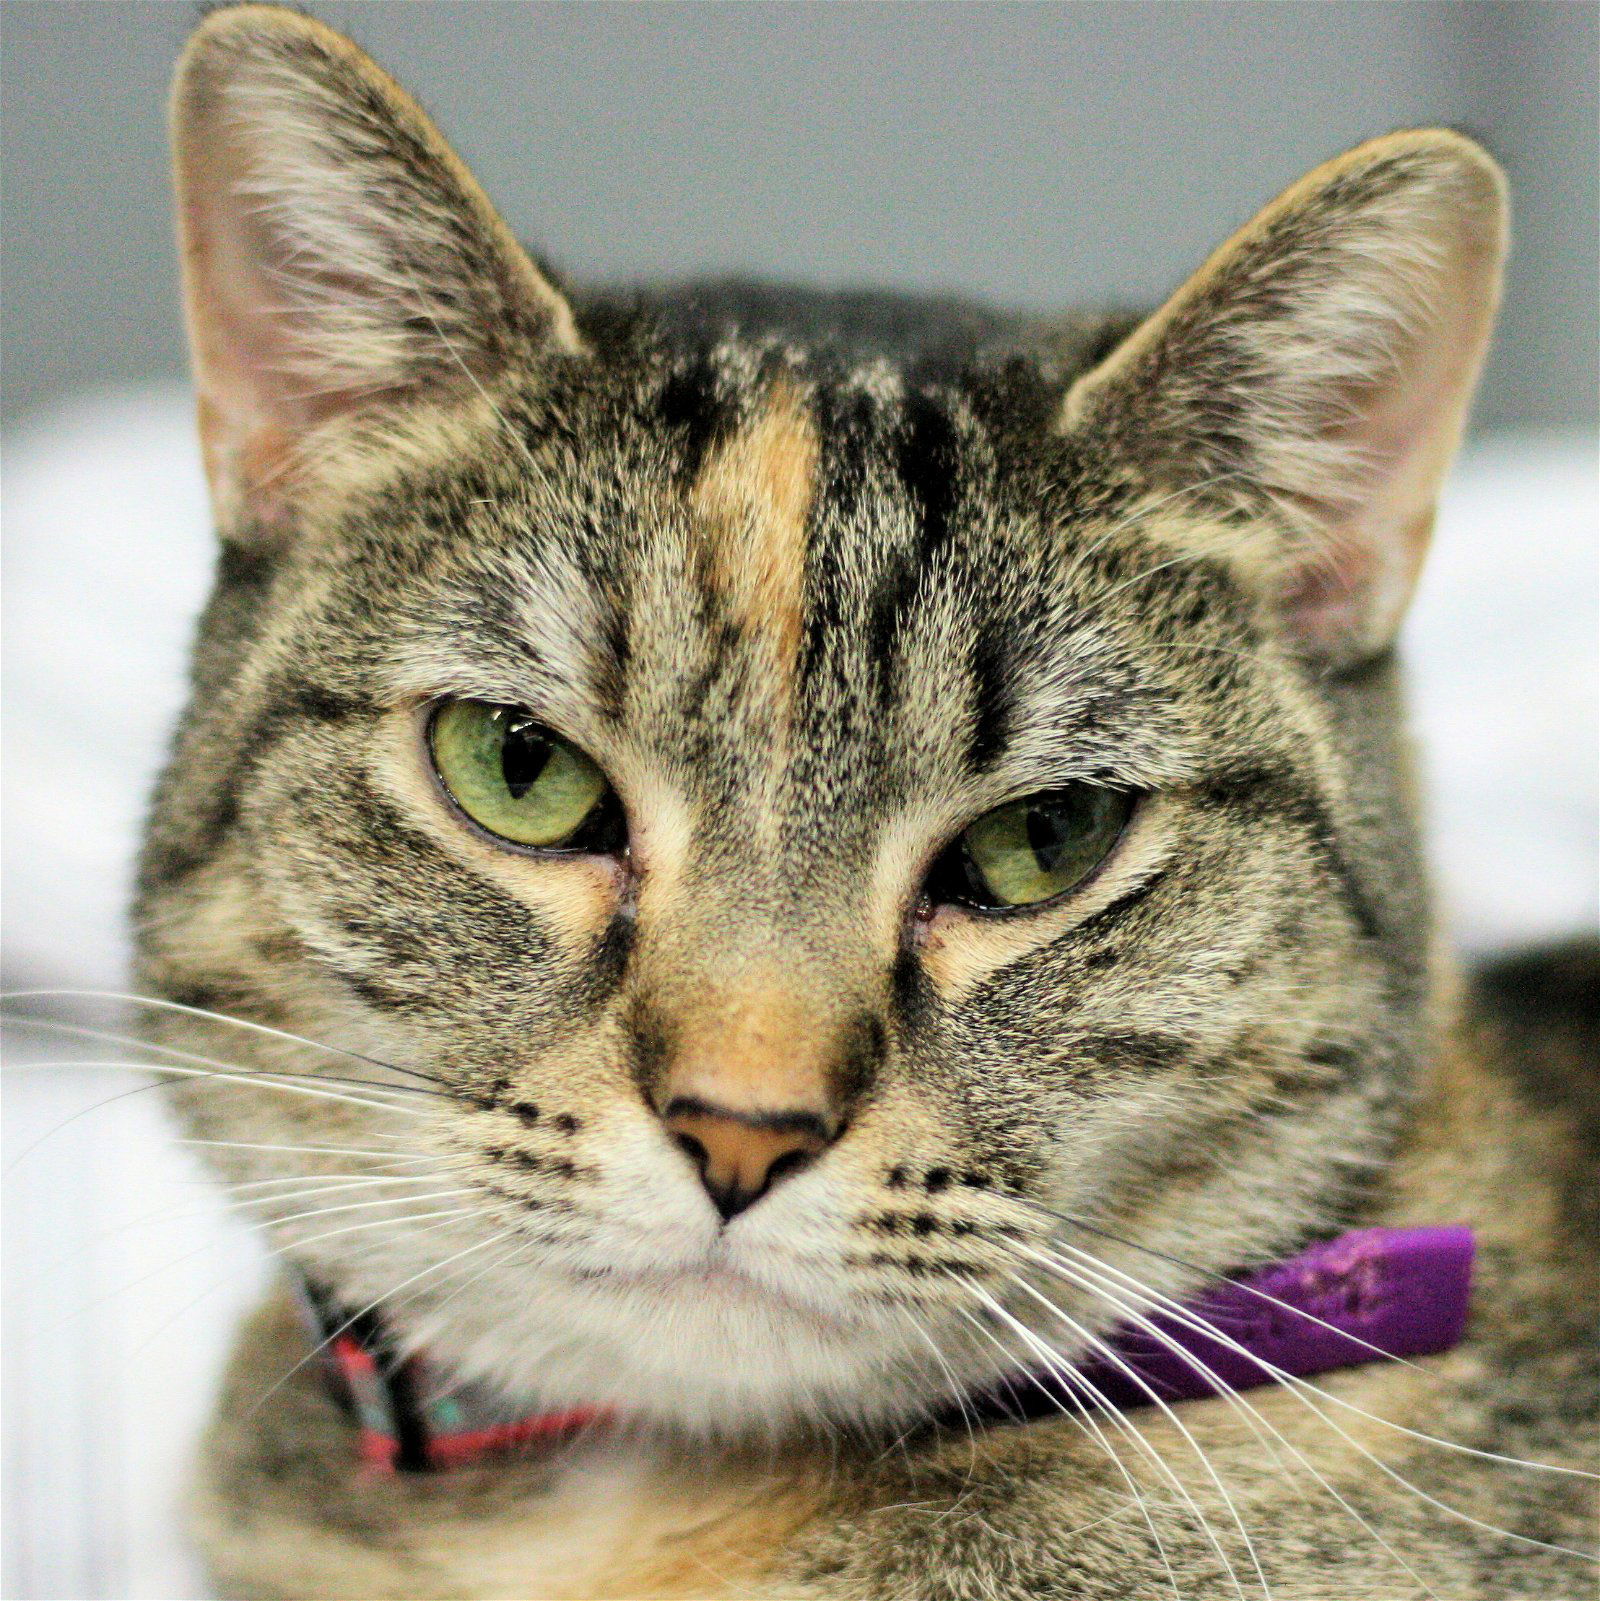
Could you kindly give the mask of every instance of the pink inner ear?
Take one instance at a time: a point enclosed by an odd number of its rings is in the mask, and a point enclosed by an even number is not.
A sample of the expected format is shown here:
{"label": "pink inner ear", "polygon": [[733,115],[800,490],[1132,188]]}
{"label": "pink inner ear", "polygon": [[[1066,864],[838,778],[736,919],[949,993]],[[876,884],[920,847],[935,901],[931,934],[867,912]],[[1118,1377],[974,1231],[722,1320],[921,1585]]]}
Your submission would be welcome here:
{"label": "pink inner ear", "polygon": [[[287,280],[286,252],[269,225],[239,201],[239,171],[223,149],[200,166],[186,212],[190,273],[190,311],[201,394],[200,425],[205,462],[219,505],[265,533],[282,527],[289,519],[301,438],[319,423],[382,398],[387,390],[334,383],[317,385],[314,356],[318,332]],[[320,282],[317,290],[335,304],[342,294],[354,301],[369,289],[351,276],[343,282]],[[339,370],[330,358],[330,376]]]}
{"label": "pink inner ear", "polygon": [[280,521],[283,508],[279,488],[290,469],[296,418],[288,396],[288,348],[281,314],[273,309],[271,281],[258,260],[264,242],[238,197],[240,172],[225,139],[216,139],[210,149],[191,158],[184,212],[189,320],[196,358],[202,445],[214,495],[225,520],[237,516],[267,528]]}
{"label": "pink inner ear", "polygon": [[1422,567],[1431,537],[1434,509],[1432,502],[1408,508],[1406,517],[1375,506],[1360,526],[1347,526],[1328,535],[1325,547],[1292,572],[1282,584],[1280,614],[1306,653],[1338,665],[1350,664],[1389,645],[1398,631]]}
{"label": "pink inner ear", "polygon": [[1427,325],[1408,331],[1405,348],[1387,384],[1353,398],[1355,420],[1330,434],[1330,443],[1354,451],[1358,465],[1336,502],[1328,505],[1318,548],[1288,577],[1282,589],[1281,613],[1308,653],[1336,663],[1355,661],[1388,645],[1398,631],[1428,549],[1439,484],[1457,442],[1477,355],[1471,341],[1454,338],[1457,311],[1448,305],[1438,309]]}
{"label": "pink inner ear", "polygon": [[1331,541],[1328,549],[1291,574],[1284,584],[1280,612],[1293,635],[1304,644],[1306,654],[1335,659],[1349,652],[1370,609],[1379,566],[1373,546],[1346,533]]}

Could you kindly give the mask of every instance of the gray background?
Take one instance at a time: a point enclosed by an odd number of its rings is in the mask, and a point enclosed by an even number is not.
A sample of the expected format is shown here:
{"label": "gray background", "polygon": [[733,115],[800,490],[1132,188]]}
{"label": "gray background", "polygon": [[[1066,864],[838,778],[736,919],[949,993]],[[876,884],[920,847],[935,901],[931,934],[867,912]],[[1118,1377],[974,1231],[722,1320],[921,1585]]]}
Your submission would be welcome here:
{"label": "gray background", "polygon": [[[1511,170],[1518,221],[1507,311],[1478,418],[1488,425],[1596,426],[1600,8],[1588,0],[1517,0],[1513,3],[1194,3],[984,5],[399,3],[389,0],[326,0],[312,9],[354,34],[430,106],[516,228],[575,276],[608,280],[739,270],[818,282],[954,289],[1028,307],[1157,298],[1259,205],[1313,164],[1366,136],[1404,125],[1446,121],[1484,136]],[[162,125],[166,78],[197,7],[160,0],[3,0],[3,381],[7,418],[77,387],[175,375],[182,369]]]}

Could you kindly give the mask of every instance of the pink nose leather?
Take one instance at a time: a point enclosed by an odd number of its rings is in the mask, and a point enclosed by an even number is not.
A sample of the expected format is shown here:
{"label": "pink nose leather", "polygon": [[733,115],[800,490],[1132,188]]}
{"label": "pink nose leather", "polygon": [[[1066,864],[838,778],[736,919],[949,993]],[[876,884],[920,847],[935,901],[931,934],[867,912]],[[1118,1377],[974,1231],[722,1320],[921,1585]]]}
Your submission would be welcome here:
{"label": "pink nose leather", "polygon": [[695,1098],[679,1097],[668,1104],[662,1116],[667,1129],[697,1167],[701,1181],[725,1222],[766,1194],[776,1183],[806,1166],[830,1144],[831,1135],[821,1115],[804,1110],[735,1113]]}

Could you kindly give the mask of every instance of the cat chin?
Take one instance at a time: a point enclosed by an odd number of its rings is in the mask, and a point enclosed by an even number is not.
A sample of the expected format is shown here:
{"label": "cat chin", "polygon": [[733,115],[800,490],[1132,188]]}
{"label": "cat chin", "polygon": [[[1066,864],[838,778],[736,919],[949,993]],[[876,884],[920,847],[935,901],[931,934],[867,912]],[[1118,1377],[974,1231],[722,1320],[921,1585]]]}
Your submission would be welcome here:
{"label": "cat chin", "polygon": [[489,1383],[517,1407],[531,1411],[600,1406],[630,1429],[737,1439],[821,1426],[876,1427],[935,1410],[952,1398],[951,1369],[936,1362],[925,1325],[919,1334],[905,1313],[877,1307],[867,1316],[838,1316],[770,1290],[739,1274],[715,1273],[610,1275],[541,1285],[538,1295],[512,1307],[491,1291],[465,1305],[459,1300],[406,1324],[401,1337],[461,1379]]}

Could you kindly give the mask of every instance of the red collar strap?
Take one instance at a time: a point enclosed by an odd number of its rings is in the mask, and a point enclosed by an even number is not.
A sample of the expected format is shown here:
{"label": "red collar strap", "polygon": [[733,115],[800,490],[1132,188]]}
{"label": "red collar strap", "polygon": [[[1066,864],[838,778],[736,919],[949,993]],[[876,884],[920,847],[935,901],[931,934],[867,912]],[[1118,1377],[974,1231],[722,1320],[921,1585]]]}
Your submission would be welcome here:
{"label": "red collar strap", "polygon": [[300,1307],[319,1349],[334,1394],[359,1425],[359,1452],[364,1463],[384,1471],[422,1472],[460,1465],[501,1452],[603,1426],[611,1420],[610,1410],[596,1406],[530,1414],[511,1407],[484,1385],[444,1383],[424,1357],[400,1357],[381,1318],[372,1309],[351,1316],[309,1280],[298,1281]]}
{"label": "red collar strap", "polygon": [[[1458,1225],[1403,1229],[1369,1227],[1312,1246],[1294,1258],[1212,1285],[1182,1308],[1154,1311],[1106,1337],[1098,1353],[1074,1367],[1020,1372],[946,1409],[931,1421],[965,1429],[980,1423],[1015,1423],[1105,1402],[1123,1409],[1195,1399],[1370,1362],[1435,1354],[1459,1343],[1467,1317],[1474,1243],[1471,1228]],[[335,1393],[359,1424],[361,1458],[380,1471],[428,1471],[463,1464],[495,1453],[605,1427],[615,1416],[604,1406],[528,1414],[479,1385],[447,1383],[422,1356],[401,1358],[375,1310],[349,1314],[304,1280],[300,1299]]]}

